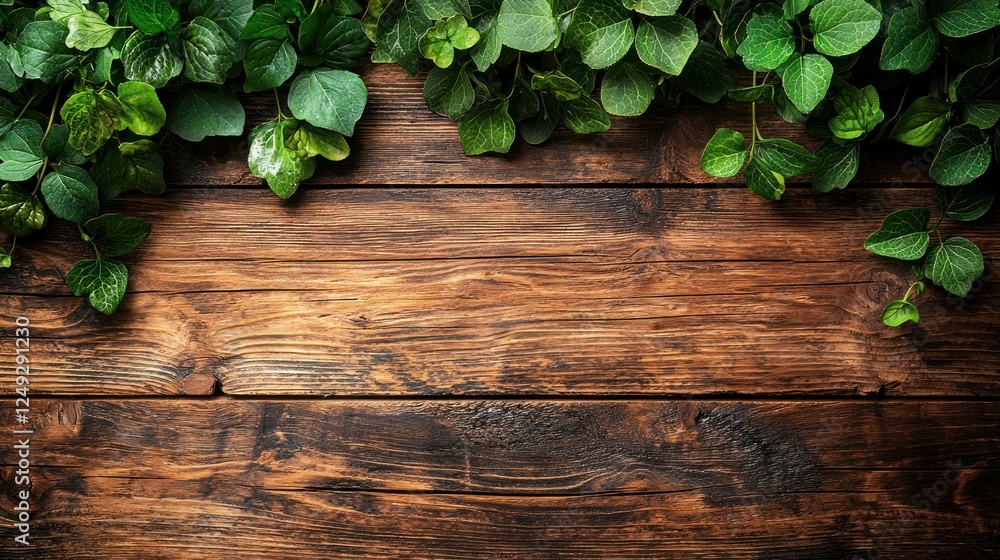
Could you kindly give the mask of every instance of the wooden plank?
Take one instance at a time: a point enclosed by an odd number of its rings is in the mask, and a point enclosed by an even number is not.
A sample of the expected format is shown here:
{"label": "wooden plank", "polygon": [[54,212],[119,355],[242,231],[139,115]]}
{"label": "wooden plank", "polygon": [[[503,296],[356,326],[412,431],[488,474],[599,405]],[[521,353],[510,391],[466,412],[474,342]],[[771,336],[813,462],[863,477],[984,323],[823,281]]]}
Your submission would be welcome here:
{"label": "wooden plank", "polygon": [[[1000,394],[1000,294],[995,261],[966,303],[934,290],[920,296],[921,324],[893,331],[877,322],[881,307],[906,289],[905,267],[866,254],[860,245],[888,209],[929,202],[929,189],[862,190],[844,194],[853,204],[797,190],[779,205],[762,204],[742,189],[588,190],[311,191],[289,206],[256,189],[175,191],[164,198],[126,200],[116,208],[156,223],[153,235],[135,259],[130,293],[118,314],[104,318],[67,292],[60,275],[81,255],[61,250],[75,233],[66,228],[37,244],[25,243],[20,263],[0,281],[4,325],[25,314],[34,322],[34,390],[52,394],[209,394],[302,395],[706,395],[830,395],[995,396]],[[1000,254],[997,217],[961,229],[989,255]]]}
{"label": "wooden plank", "polygon": [[[91,559],[228,557],[371,558],[659,558],[814,560],[838,558],[988,559],[1000,552],[1000,408],[996,403],[933,402],[803,403],[440,401],[432,402],[342,401],[213,401],[33,401],[31,447],[31,549],[22,549],[7,537],[0,542],[4,558]],[[13,517],[14,451],[4,446],[0,504],[9,527]],[[6,434],[14,424],[11,407],[1,408],[0,420]]]}
{"label": "wooden plank", "polygon": [[[677,110],[654,110],[640,118],[613,118],[609,132],[593,135],[576,135],[560,128],[551,140],[537,148],[518,140],[509,154],[471,158],[464,156],[459,143],[456,124],[428,110],[422,98],[423,75],[413,79],[397,66],[366,64],[360,71],[369,88],[369,103],[351,141],[352,155],[344,163],[321,162],[310,184],[410,184],[584,184],[607,183],[727,183],[731,180],[712,177],[699,170],[699,161],[704,146],[718,128],[726,127],[750,133],[750,105],[729,102],[709,107],[694,101]],[[246,163],[248,145],[244,139],[210,139],[194,144],[172,139],[163,144],[170,183],[181,185],[263,185],[250,173]],[[858,181],[889,184],[926,182],[926,154],[888,144],[874,153],[864,150]],[[812,148],[819,144],[799,125],[787,124],[769,109],[761,109],[761,133],[766,137],[784,137]],[[241,95],[248,112],[247,130],[277,115],[272,94]]]}

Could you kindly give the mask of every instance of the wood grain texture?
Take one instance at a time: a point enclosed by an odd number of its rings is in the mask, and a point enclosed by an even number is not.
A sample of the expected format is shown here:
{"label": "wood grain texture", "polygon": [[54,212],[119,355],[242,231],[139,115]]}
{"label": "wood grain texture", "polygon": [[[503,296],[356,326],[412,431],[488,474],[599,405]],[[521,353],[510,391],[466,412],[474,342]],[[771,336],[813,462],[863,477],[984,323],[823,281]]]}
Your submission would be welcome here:
{"label": "wood grain texture", "polygon": [[[469,158],[464,155],[458,140],[457,124],[428,110],[422,97],[424,74],[414,79],[397,66],[365,64],[360,70],[369,90],[369,103],[350,143],[353,154],[341,163],[321,162],[309,185],[359,184],[374,185],[390,184],[429,185],[656,183],[682,184],[726,183],[732,180],[712,177],[699,170],[701,151],[717,128],[726,127],[750,133],[750,105],[728,102],[712,107],[693,101],[676,110],[654,109],[640,118],[613,118],[610,131],[593,135],[576,135],[560,127],[551,140],[536,148],[518,139],[509,154]],[[195,144],[172,139],[163,146],[170,182],[180,185],[263,185],[262,181],[252,176],[246,164],[248,146],[243,138],[210,138]],[[865,150],[858,177],[860,182],[889,184],[927,182],[928,153],[888,145],[875,153]],[[813,148],[819,143],[805,133],[804,127],[787,123],[768,108],[760,109],[761,132],[764,137],[783,137]],[[246,130],[275,117],[274,97],[270,94],[241,95],[248,114]]]}
{"label": "wood grain texture", "polygon": [[[888,209],[931,201],[928,189],[856,190],[835,200],[801,189],[778,205],[762,203],[741,188],[651,190],[313,190],[288,205],[257,189],[174,190],[167,197],[124,200],[114,209],[154,222],[154,234],[135,257],[129,295],[116,315],[104,318],[67,292],[61,276],[78,257],[59,250],[75,233],[66,228],[25,249],[11,274],[0,277],[5,325],[25,313],[34,323],[34,391],[58,394],[209,394],[218,387],[228,394],[283,395],[844,395],[993,396],[1000,394],[1000,294],[994,261],[965,303],[933,289],[920,297],[921,325],[894,330],[878,323],[880,308],[906,290],[906,267],[867,254],[860,246]],[[993,215],[975,226],[951,227],[979,244],[987,256],[1000,254],[997,217]]]}
{"label": "wood grain texture", "polygon": [[[35,401],[32,559],[253,558],[672,558],[776,560],[865,559],[875,550],[885,559],[995,558],[1000,549],[1000,408],[994,403],[820,403],[560,402],[467,401],[463,402],[239,401],[216,399],[208,401]],[[4,448],[0,503],[8,521],[12,516],[12,451]],[[3,558],[24,558],[7,538],[0,541]],[[2,408],[0,420],[6,432],[12,425],[11,408]]]}

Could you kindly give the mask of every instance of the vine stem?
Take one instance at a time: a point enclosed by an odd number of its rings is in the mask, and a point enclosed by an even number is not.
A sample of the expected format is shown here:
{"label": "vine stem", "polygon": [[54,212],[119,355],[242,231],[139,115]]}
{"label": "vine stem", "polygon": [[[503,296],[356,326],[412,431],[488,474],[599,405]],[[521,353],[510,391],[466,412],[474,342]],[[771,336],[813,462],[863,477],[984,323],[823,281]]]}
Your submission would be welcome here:
{"label": "vine stem", "polygon": [[312,8],[310,12],[311,16],[323,2],[323,0],[315,0],[315,1]]}
{"label": "vine stem", "polygon": [[277,109],[278,115],[277,119],[279,123],[286,118],[285,117],[282,111],[278,88],[273,88]]}
{"label": "vine stem", "polygon": [[57,89],[50,113],[48,123],[44,134],[43,135],[41,143],[43,144],[53,125],[56,111],[59,101],[63,84],[64,83],[60,82]]}
{"label": "vine stem", "polygon": [[[751,140],[751,156],[752,158],[753,148],[758,139],[763,140],[759,132],[757,123],[756,106],[756,101],[751,102],[752,133],[753,132]],[[753,88],[757,87],[757,73],[755,70],[752,75],[752,86]]]}

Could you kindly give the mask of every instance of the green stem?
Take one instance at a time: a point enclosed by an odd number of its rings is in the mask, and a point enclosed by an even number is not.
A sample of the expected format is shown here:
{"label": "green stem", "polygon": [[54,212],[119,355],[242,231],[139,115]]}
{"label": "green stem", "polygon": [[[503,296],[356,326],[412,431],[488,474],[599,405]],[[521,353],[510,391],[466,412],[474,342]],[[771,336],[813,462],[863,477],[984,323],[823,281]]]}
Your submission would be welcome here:
{"label": "green stem", "polygon": [[282,111],[280,99],[278,89],[274,87],[274,93],[277,109],[278,116],[277,117],[278,123],[285,119],[285,117]]}
{"label": "green stem", "polygon": [[14,120],[15,122],[20,119],[30,106],[31,104],[34,100],[36,96],[37,95],[32,95],[29,99],[25,106],[23,107],[17,116]]}
{"label": "green stem", "polygon": [[12,243],[10,248],[8,252],[7,253],[8,255],[12,255],[15,248],[16,247],[17,237],[12,237]]}
{"label": "green stem", "polygon": [[52,106],[47,126],[45,131],[43,135],[41,143],[43,144],[53,125],[56,111],[59,101],[63,84],[61,81],[58,86]]}
{"label": "green stem", "polygon": [[917,282],[913,282],[909,287],[904,295],[902,299],[903,302],[908,301],[909,298],[914,288],[916,288],[918,284]]}
{"label": "green stem", "polygon": [[[753,132],[751,140],[751,154],[753,153],[753,149],[755,144],[758,139],[763,140],[759,132],[757,121],[756,106],[756,101],[751,102],[752,133]],[[757,73],[755,70],[752,75],[752,87],[757,87]]]}
{"label": "green stem", "polygon": [[315,1],[312,8],[310,12],[310,15],[314,13],[321,4],[322,6],[323,0],[315,0]]}
{"label": "green stem", "polygon": [[36,194],[40,187],[45,176],[49,162],[49,156],[44,157],[43,164],[38,173],[37,183],[32,192],[32,197]]}

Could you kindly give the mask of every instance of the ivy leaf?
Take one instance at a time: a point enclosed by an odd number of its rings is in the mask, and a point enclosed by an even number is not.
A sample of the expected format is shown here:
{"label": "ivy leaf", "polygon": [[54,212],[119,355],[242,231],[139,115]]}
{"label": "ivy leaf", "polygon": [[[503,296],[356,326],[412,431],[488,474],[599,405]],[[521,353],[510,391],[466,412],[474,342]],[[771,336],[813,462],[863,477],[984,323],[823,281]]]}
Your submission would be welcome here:
{"label": "ivy leaf", "polygon": [[295,150],[297,155],[301,158],[320,156],[330,161],[341,161],[349,156],[350,148],[342,135],[332,131],[312,126],[304,122],[300,122],[298,127],[286,142],[286,146]]}
{"label": "ivy leaf", "polygon": [[930,167],[929,172],[930,177],[940,184],[947,186],[954,186],[967,184],[984,173],[988,167],[991,159],[991,155],[987,135],[975,125],[969,124],[964,124],[950,129],[942,141],[941,146]]}
{"label": "ivy leaf", "polygon": [[756,71],[767,71],[774,70],[783,63],[793,54],[795,46],[793,35],[793,30],[789,23],[776,16],[764,15],[754,15],[746,25],[746,37],[741,43],[737,50],[747,68]]}
{"label": "ivy leaf", "polygon": [[168,122],[170,130],[185,140],[198,143],[207,136],[239,136],[243,134],[245,119],[245,112],[240,102],[229,88],[211,85],[207,86],[187,86],[179,88],[168,114]]}
{"label": "ivy leaf", "polygon": [[0,189],[0,226],[7,234],[17,237],[24,236],[34,231],[43,229],[47,222],[47,214],[42,201],[17,185],[5,184]]}
{"label": "ivy leaf", "polygon": [[130,80],[147,82],[155,88],[163,88],[169,80],[181,74],[184,64],[182,56],[167,37],[163,35],[152,36],[136,30],[126,41],[123,47],[121,56],[126,78]]}
{"label": "ivy leaf", "polygon": [[421,6],[428,18],[433,20],[444,19],[457,15],[467,16],[471,16],[471,10],[468,0],[421,0]]}
{"label": "ivy leaf", "polygon": [[105,22],[103,18],[95,12],[84,10],[71,16],[67,19],[68,33],[66,40],[66,46],[81,50],[87,50],[104,47],[110,43],[117,29]]}
{"label": "ivy leaf", "polygon": [[761,85],[750,87],[742,87],[731,89],[728,93],[731,99],[741,102],[754,102],[763,99],[768,99],[773,97],[774,87],[770,84],[761,84]]}
{"label": "ivy leaf", "polygon": [[[396,62],[411,75],[416,75],[420,58],[418,47],[419,38],[427,28],[431,26],[431,21],[417,2],[410,0],[372,0],[362,21],[362,25],[369,37],[373,38],[376,46],[372,56],[372,62]],[[544,2],[547,6],[547,0],[540,0]],[[374,28],[374,35],[370,32]]]}
{"label": "ivy leaf", "polygon": [[963,110],[963,122],[975,125],[982,129],[992,128],[1000,119],[1000,101],[996,100],[982,100],[980,101],[971,101],[965,102]]}
{"label": "ivy leaf", "polygon": [[776,87],[771,90],[771,100],[777,113],[787,122],[794,123],[804,123],[808,119],[807,115],[799,110],[781,87]]}
{"label": "ivy leaf", "polygon": [[298,33],[298,46],[301,53],[308,54],[317,54],[326,66],[336,69],[346,69],[356,66],[358,62],[368,51],[371,44],[364,32],[358,19],[339,15],[335,4],[326,3],[322,5],[301,23]]}
{"label": "ivy leaf", "polygon": [[947,123],[950,109],[949,104],[935,97],[926,96],[917,99],[899,118],[890,133],[889,137],[908,145],[918,147],[927,147],[933,144],[935,140]]}
{"label": "ivy leaf", "polygon": [[963,101],[981,99],[995,99],[1000,98],[1000,58],[989,63],[977,65],[959,74],[949,86],[949,96],[952,101]]}
{"label": "ivy leaf", "polygon": [[24,119],[16,121],[13,125],[0,139],[0,179],[11,181],[22,181],[31,178],[42,167],[45,156],[41,146],[41,142],[43,134],[41,127],[37,122]]}
{"label": "ivy leaf", "polygon": [[718,102],[731,89],[736,85],[735,79],[727,67],[725,57],[715,46],[704,41],[700,41],[679,76],[679,83],[684,89],[704,102],[713,104]]}
{"label": "ivy leaf", "polygon": [[169,0],[127,0],[129,18],[138,29],[150,35],[154,35],[173,30],[180,22],[180,15],[178,11]]}
{"label": "ivy leaf", "polygon": [[610,117],[601,105],[588,96],[582,96],[576,99],[564,102],[561,106],[561,117],[563,122],[569,129],[578,134],[587,134],[607,131],[610,127]]}
{"label": "ivy leaf", "polygon": [[13,49],[17,53],[18,75],[28,79],[39,79],[48,83],[60,78],[77,65],[79,58],[66,44],[69,30],[61,24],[53,21],[34,21],[26,25],[19,34]]}
{"label": "ivy leaf", "polygon": [[636,33],[635,42],[636,53],[643,62],[668,74],[679,75],[696,47],[698,43],[697,29],[691,20],[682,16],[675,15],[666,17],[652,18],[647,18],[639,27]]}
{"label": "ivy leaf", "polygon": [[560,116],[558,101],[551,95],[543,93],[539,95],[540,109],[535,116],[519,123],[517,128],[522,138],[528,143],[532,145],[540,144],[549,138],[559,122]]}
{"label": "ivy leaf", "polygon": [[833,73],[833,66],[824,55],[813,54],[802,55],[795,53],[777,69],[785,92],[794,105],[803,113],[809,113],[822,101],[828,91]]}
{"label": "ivy leaf", "polygon": [[538,52],[544,50],[553,44],[559,36],[558,22],[553,13],[553,7],[549,0],[503,0],[498,17],[498,32],[501,43],[513,49],[528,52]]}
{"label": "ivy leaf", "polygon": [[579,98],[585,94],[584,90],[577,81],[558,70],[544,74],[536,74],[532,76],[531,87],[535,91],[549,93],[555,98],[560,101],[567,101]]}
{"label": "ivy leaf", "polygon": [[464,152],[468,155],[476,155],[490,152],[507,153],[513,143],[516,131],[514,122],[508,112],[508,100],[495,100],[482,103],[462,117],[459,123],[459,137]]}
{"label": "ivy leaf", "polygon": [[580,51],[584,63],[595,69],[603,69],[621,60],[629,51],[633,43],[635,33],[631,18],[631,13],[623,5],[621,0],[592,0],[587,2],[581,2],[573,14],[564,39],[566,45]]}
{"label": "ivy leaf", "polygon": [[86,90],[75,94],[63,104],[60,113],[69,131],[69,145],[86,155],[94,154],[111,136],[115,130],[120,130],[128,124],[127,114],[118,98],[106,90]]}
{"label": "ivy leaf", "polygon": [[435,67],[429,71],[423,90],[423,97],[428,108],[453,120],[457,120],[471,108],[475,99],[475,95],[470,76],[463,66],[453,66],[446,69]]}
{"label": "ivy leaf", "polygon": [[367,102],[367,89],[363,81],[355,74],[345,70],[320,69],[305,71],[294,79],[290,88],[288,98],[288,105],[295,117],[306,121],[313,125],[335,131],[347,136],[353,135],[355,123],[360,119]]}
{"label": "ivy leaf", "polygon": [[779,138],[758,141],[755,147],[752,158],[765,168],[771,171],[776,172],[786,178],[808,173],[812,171],[817,158],[804,148],[793,142]]}
{"label": "ivy leaf", "polygon": [[522,76],[518,74],[515,78],[509,99],[508,113],[516,123],[537,116],[541,109],[541,103],[538,94],[532,90],[530,83]]}
{"label": "ivy leaf", "polygon": [[[74,15],[86,10],[81,0],[45,0],[50,10],[48,14],[51,20],[67,24],[67,20]],[[4,2],[0,2],[0,5],[12,5],[12,3]]]}
{"label": "ivy leaf", "polygon": [[475,63],[477,68],[481,72],[485,72],[492,64],[496,63],[501,54],[503,45],[499,35],[497,21],[497,13],[482,15],[475,27],[480,35],[480,40],[470,51],[470,55]]}
{"label": "ivy leaf", "polygon": [[937,187],[935,191],[934,200],[936,207],[943,213],[958,221],[972,221],[984,215],[990,209],[995,197],[995,192],[984,184],[978,185],[969,185],[958,187]]}
{"label": "ivy leaf", "polygon": [[166,112],[159,99],[153,86],[143,82],[129,81],[118,85],[118,98],[127,115],[128,129],[141,136],[150,136],[157,133],[164,125],[166,121]]}
{"label": "ivy leaf", "polygon": [[880,68],[884,70],[896,70],[905,69],[915,74],[924,72],[931,66],[939,50],[939,40],[937,31],[933,27],[922,3],[918,2],[910,7],[893,14],[888,23],[887,36],[881,55]]}
{"label": "ivy leaf", "polygon": [[942,244],[935,247],[929,252],[924,268],[927,277],[936,285],[943,287],[951,293],[960,297],[966,297],[973,283],[984,271],[984,262],[980,250],[971,242],[961,237],[954,237],[945,240]]}
{"label": "ivy leaf", "polygon": [[287,20],[300,19],[304,18],[307,13],[301,0],[274,0],[274,6],[278,13]]}
{"label": "ivy leaf", "polygon": [[235,41],[241,39],[241,33],[254,12],[253,5],[253,0],[192,0],[189,6],[189,10],[192,16],[203,16],[213,21]]}
{"label": "ivy leaf", "polygon": [[843,189],[847,186],[857,173],[859,164],[860,146],[856,143],[840,145],[827,138],[814,152],[816,162],[812,172],[812,182],[814,189],[823,192],[829,192],[835,189]]}
{"label": "ivy leaf", "polygon": [[88,172],[98,189],[98,196],[103,199],[113,199],[125,191],[136,190],[149,194],[159,194],[165,191],[166,185],[163,174],[163,158],[152,149],[153,145],[148,140],[149,144],[125,143],[120,146],[108,145],[102,150],[99,157]]}
{"label": "ivy leaf", "polygon": [[240,33],[239,38],[248,41],[267,39],[283,40],[290,37],[290,26],[285,17],[278,13],[273,4],[264,4],[252,12]]}
{"label": "ivy leaf", "polygon": [[638,116],[644,114],[654,97],[656,82],[655,78],[628,57],[612,66],[603,77],[600,94],[602,104],[609,114],[622,116]]}
{"label": "ivy leaf", "polygon": [[0,269],[10,268],[12,263],[11,255],[5,252],[0,251]]}
{"label": "ivy leaf", "polygon": [[878,32],[883,18],[879,11],[863,0],[822,0],[811,9],[809,14],[810,28],[813,34],[814,46],[818,52],[831,56],[845,56],[855,53],[872,40]]}
{"label": "ivy leaf", "polygon": [[249,136],[250,146],[248,162],[251,171],[255,176],[265,179],[273,192],[283,199],[287,199],[295,192],[302,181],[311,177],[315,169],[315,159],[310,157],[302,158],[291,148],[286,145],[286,138],[290,139],[299,126],[299,122],[294,119],[287,119],[279,123],[272,121],[255,127]]}
{"label": "ivy leaf", "polygon": [[79,262],[71,268],[67,275],[66,283],[76,296],[89,295],[89,300],[92,306],[100,312],[106,315],[113,313],[118,307],[124,297],[128,280],[128,273],[126,267],[119,260],[104,258],[99,258],[95,260],[85,260]]}
{"label": "ivy leaf", "polygon": [[988,30],[1000,24],[1000,9],[994,0],[939,0],[935,3],[936,11],[934,23],[938,30],[944,35],[951,37],[963,37]]}
{"label": "ivy leaf", "polygon": [[289,40],[261,39],[253,42],[247,50],[244,61],[244,66],[246,74],[244,89],[248,93],[280,87],[294,73],[298,57]]}
{"label": "ivy leaf", "polygon": [[798,14],[804,11],[810,4],[809,0],[783,0],[782,5],[782,15],[784,20],[794,20]]}
{"label": "ivy leaf", "polygon": [[894,300],[885,308],[880,317],[881,321],[888,326],[893,327],[898,327],[908,321],[912,321],[916,324],[919,320],[919,314],[917,309],[912,303],[902,300]]}
{"label": "ivy leaf", "polygon": [[673,15],[677,12],[682,0],[624,0],[625,6],[631,10],[649,16],[668,16]]}
{"label": "ivy leaf", "polygon": [[923,208],[908,208],[891,213],[884,219],[880,228],[867,237],[864,243],[864,248],[878,255],[904,260],[917,260],[925,254],[929,245],[930,236],[927,227],[931,214]]}
{"label": "ivy leaf", "polygon": [[136,218],[126,218],[117,214],[104,214],[90,220],[85,224],[84,228],[101,255],[105,257],[117,257],[122,256],[134,250],[147,238],[151,231],[151,224]]}
{"label": "ivy leaf", "polygon": [[65,164],[57,167],[45,176],[41,184],[41,191],[50,210],[58,217],[77,223],[82,223],[96,216],[99,211],[98,188],[85,170],[79,167]]}
{"label": "ivy leaf", "polygon": [[182,37],[182,49],[184,57],[184,76],[195,82],[224,83],[227,73],[236,61],[235,57],[236,43],[216,23],[202,16],[197,16],[187,26]]}
{"label": "ivy leaf", "polygon": [[879,105],[878,93],[872,85],[860,89],[850,85],[840,90],[834,100],[833,105],[837,115],[830,120],[829,125],[832,132],[839,138],[847,140],[856,139],[869,132],[884,119],[884,114]]}
{"label": "ivy leaf", "polygon": [[750,190],[756,194],[767,200],[773,201],[778,200],[785,189],[785,178],[779,173],[769,168],[757,158],[755,157],[750,160],[745,169],[743,176],[746,183]]}
{"label": "ivy leaf", "polygon": [[700,162],[701,169],[711,175],[718,177],[730,177],[736,175],[745,163],[748,152],[744,136],[737,131],[725,128],[716,131],[705,147]]}

